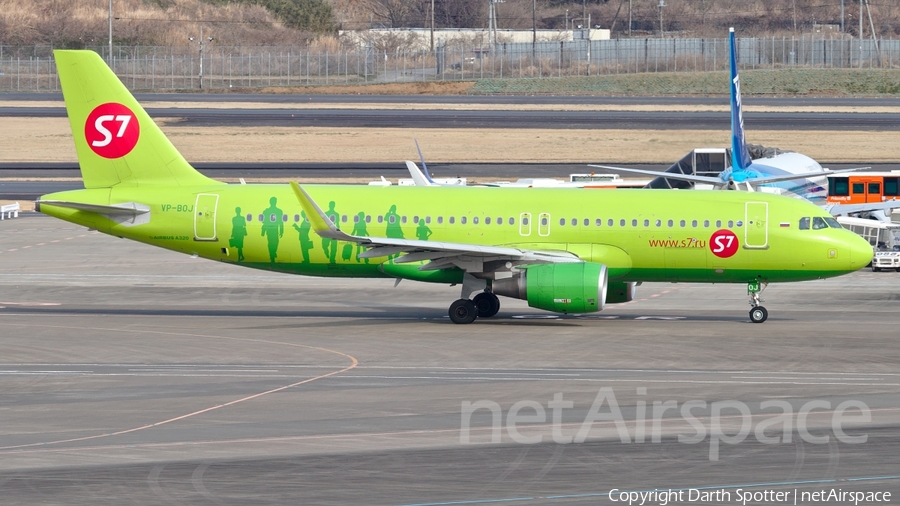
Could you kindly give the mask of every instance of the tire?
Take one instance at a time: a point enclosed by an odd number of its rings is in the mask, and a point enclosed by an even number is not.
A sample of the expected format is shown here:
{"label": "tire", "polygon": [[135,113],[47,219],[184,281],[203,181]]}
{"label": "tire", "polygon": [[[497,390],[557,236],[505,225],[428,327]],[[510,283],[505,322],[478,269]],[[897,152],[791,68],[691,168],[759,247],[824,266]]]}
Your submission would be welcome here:
{"label": "tire", "polygon": [[475,296],[472,300],[477,309],[478,317],[485,318],[495,316],[500,308],[500,302],[498,297],[492,293],[486,292],[481,292]]}
{"label": "tire", "polygon": [[766,321],[768,316],[768,313],[765,307],[760,306],[752,308],[749,314],[750,318],[753,323],[762,323]]}
{"label": "tire", "polygon": [[872,266],[872,272],[880,272],[881,269],[874,266]]}
{"label": "tire", "polygon": [[452,322],[456,324],[468,324],[474,322],[478,315],[478,311],[473,301],[466,299],[460,299],[451,304],[448,313]]}

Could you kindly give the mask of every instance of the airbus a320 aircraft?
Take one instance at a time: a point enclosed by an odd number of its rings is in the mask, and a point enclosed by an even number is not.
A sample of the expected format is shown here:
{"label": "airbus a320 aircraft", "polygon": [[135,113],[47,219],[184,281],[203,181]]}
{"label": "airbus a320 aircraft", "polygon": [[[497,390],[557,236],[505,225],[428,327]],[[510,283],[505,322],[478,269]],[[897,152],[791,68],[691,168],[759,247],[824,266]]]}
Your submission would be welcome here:
{"label": "airbus a320 aircraft", "polygon": [[813,204],[785,197],[739,192],[693,192],[662,190],[600,192],[542,189],[455,187],[387,187],[336,185],[228,185],[205,177],[191,167],[96,53],[85,51],[55,51],[55,56],[85,189],[44,195],[37,203],[38,211],[106,233],[201,257],[261,269],[304,275],[405,279],[462,285],[461,298],[450,305],[449,316],[457,324],[497,314],[500,295],[525,299],[531,307],[563,313],[591,313],[634,297],[636,283],[645,281],[739,283],[749,286],[752,322],[764,322],[768,313],[759,303],[759,289],[769,282],[798,281],[838,276],[864,267],[872,258],[872,247]]}

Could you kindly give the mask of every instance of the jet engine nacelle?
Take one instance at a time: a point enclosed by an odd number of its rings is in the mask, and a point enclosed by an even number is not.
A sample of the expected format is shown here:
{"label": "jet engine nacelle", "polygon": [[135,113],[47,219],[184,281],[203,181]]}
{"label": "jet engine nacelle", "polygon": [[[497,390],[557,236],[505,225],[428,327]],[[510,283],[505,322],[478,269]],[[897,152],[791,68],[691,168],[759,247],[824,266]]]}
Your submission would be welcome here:
{"label": "jet engine nacelle", "polygon": [[606,301],[608,282],[607,269],[606,265],[589,262],[532,265],[522,269],[524,271],[510,278],[495,280],[492,285],[493,294],[527,300],[528,306],[560,313],[588,313],[602,310]]}
{"label": "jet engine nacelle", "polygon": [[607,304],[611,304],[628,302],[634,300],[636,293],[636,282],[610,282],[608,286],[606,301]]}

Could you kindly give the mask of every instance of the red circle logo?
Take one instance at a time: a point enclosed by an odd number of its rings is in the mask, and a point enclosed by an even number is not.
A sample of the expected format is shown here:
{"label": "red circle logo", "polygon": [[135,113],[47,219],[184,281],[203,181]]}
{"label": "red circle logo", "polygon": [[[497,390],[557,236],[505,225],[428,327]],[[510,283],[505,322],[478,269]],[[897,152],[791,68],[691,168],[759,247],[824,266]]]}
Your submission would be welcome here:
{"label": "red circle logo", "polygon": [[110,159],[124,157],[134,148],[139,138],[140,128],[137,119],[132,111],[127,107],[118,103],[106,103],[96,107],[88,116],[85,125],[85,138],[90,148],[99,156]]}
{"label": "red circle logo", "polygon": [[713,233],[709,242],[710,249],[715,256],[722,258],[727,258],[732,256],[738,251],[739,243],[737,236],[730,230],[724,229],[720,229]]}

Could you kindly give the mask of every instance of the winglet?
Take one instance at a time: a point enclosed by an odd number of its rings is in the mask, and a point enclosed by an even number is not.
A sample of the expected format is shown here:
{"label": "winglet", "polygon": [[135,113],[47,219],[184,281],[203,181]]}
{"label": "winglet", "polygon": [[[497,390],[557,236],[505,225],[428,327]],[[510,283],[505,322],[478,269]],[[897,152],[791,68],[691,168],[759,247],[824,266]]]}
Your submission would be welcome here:
{"label": "winglet", "polygon": [[405,163],[412,178],[415,186],[435,186],[435,184],[428,179],[427,176],[422,173],[415,164],[414,162],[407,160]]}
{"label": "winglet", "polygon": [[731,118],[732,142],[732,171],[739,171],[747,169],[752,163],[746,144],[742,111],[742,106],[740,84],[738,72],[738,66],[734,27],[729,29],[730,61],[730,70]]}
{"label": "winglet", "polygon": [[297,197],[311,224],[311,227],[319,236],[332,239],[355,242],[359,239],[341,232],[298,183],[292,181],[290,184],[292,189]]}

